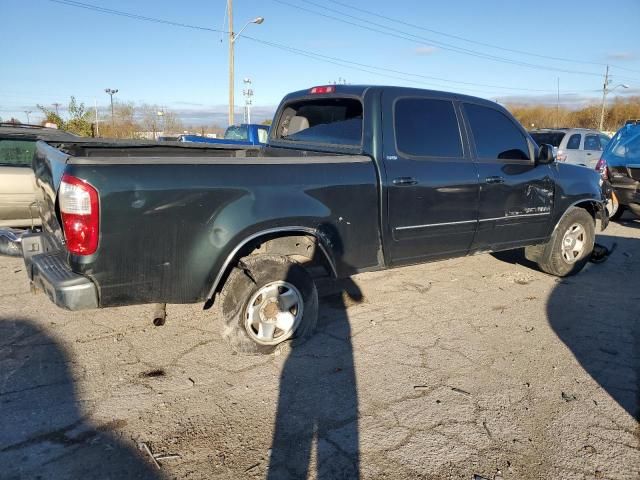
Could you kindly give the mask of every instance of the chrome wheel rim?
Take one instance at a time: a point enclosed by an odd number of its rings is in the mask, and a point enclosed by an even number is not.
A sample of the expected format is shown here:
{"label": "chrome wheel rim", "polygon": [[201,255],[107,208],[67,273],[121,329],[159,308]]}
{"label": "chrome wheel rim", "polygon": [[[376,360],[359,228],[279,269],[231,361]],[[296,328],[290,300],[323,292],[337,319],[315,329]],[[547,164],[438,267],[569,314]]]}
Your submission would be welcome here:
{"label": "chrome wheel rim", "polygon": [[276,345],[290,338],[299,325],[303,314],[303,298],[299,290],[292,284],[282,281],[276,281],[267,284],[258,290],[250,299],[245,310],[245,328],[249,336],[257,343],[263,345]]}
{"label": "chrome wheel rim", "polygon": [[582,258],[586,243],[586,232],[583,226],[576,223],[569,227],[565,233],[562,240],[562,255],[565,262],[572,264]]}

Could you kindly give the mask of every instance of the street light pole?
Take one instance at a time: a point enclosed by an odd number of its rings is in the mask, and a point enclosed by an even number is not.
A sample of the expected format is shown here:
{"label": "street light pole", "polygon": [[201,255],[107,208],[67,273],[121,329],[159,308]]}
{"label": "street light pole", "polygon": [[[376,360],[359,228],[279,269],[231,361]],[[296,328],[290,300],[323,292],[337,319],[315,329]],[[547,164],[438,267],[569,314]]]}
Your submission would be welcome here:
{"label": "street light pole", "polygon": [[612,82],[609,78],[609,67],[607,64],[605,76],[605,80],[603,86],[603,93],[601,110],[599,126],[599,130],[602,131],[604,126],[605,111],[606,105],[606,97],[608,93],[620,87],[625,89],[629,88],[629,85],[623,84],[619,84],[609,90],[609,84]]}
{"label": "street light pole", "polygon": [[250,24],[260,24],[264,22],[264,17],[257,17],[244,25],[236,35],[233,31],[233,0],[228,0],[229,33],[229,108],[228,117],[229,125],[234,125],[234,103],[235,99],[234,94],[234,46],[235,42],[240,36],[243,30]]}
{"label": "street light pole", "polygon": [[112,126],[114,126],[114,112],[113,95],[115,95],[120,90],[116,89],[106,88],[105,91],[110,97],[111,109],[111,114]]}
{"label": "street light pole", "polygon": [[27,118],[27,124],[30,124],[30,114],[33,112],[29,110],[28,110],[24,112],[26,114]]}
{"label": "street light pole", "polygon": [[229,126],[234,125],[234,43],[235,39],[233,31],[233,0],[228,0],[228,9],[229,31],[229,101],[228,120]]}

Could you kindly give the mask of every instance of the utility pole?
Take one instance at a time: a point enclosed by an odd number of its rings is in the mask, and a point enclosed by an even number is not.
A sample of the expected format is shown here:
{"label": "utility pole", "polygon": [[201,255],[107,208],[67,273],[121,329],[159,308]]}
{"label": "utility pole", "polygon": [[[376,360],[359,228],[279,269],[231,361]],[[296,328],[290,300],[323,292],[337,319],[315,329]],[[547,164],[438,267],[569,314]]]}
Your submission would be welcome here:
{"label": "utility pole", "polygon": [[96,124],[95,131],[96,137],[99,137],[99,121],[98,114],[97,99],[94,99],[95,117],[95,126]]}
{"label": "utility pole", "polygon": [[27,118],[27,124],[30,124],[30,114],[33,112],[29,110],[23,112],[26,114]]}
{"label": "utility pole", "polygon": [[114,110],[113,95],[115,95],[120,90],[116,89],[106,88],[105,91],[110,97],[111,109],[111,114],[112,126],[114,126]]}
{"label": "utility pole", "polygon": [[610,89],[609,86],[612,81],[609,77],[609,67],[607,64],[605,76],[605,80],[603,86],[603,92],[601,113],[600,117],[599,130],[602,131],[604,126],[606,99],[607,94],[618,88],[628,89],[630,85],[624,84],[619,84]]}
{"label": "utility pole", "polygon": [[556,114],[556,123],[555,127],[559,129],[559,120],[560,116],[559,112],[560,94],[560,79],[561,78],[557,77],[557,93]]}
{"label": "utility pole", "polygon": [[244,78],[243,82],[246,88],[244,88],[242,93],[245,98],[244,116],[243,123],[250,124],[251,122],[251,111],[250,111],[252,103],[252,98],[254,94],[253,90],[251,87],[252,81],[248,78]]}
{"label": "utility pole", "polygon": [[247,26],[251,24],[261,24],[265,21],[263,17],[257,17],[247,23],[239,30],[237,34],[233,32],[233,0],[227,0],[227,5],[229,24],[229,105],[228,117],[229,125],[234,125],[234,47],[235,42]]}
{"label": "utility pole", "polygon": [[606,67],[605,79],[604,81],[603,88],[602,105],[599,126],[599,130],[602,131],[604,124],[605,108],[607,91],[609,82],[609,64]]}
{"label": "utility pole", "polygon": [[229,42],[229,105],[228,120],[229,126],[234,125],[234,42],[235,40],[233,30],[233,0],[228,0]]}
{"label": "utility pole", "polygon": [[62,105],[59,103],[53,103],[52,105],[54,106],[56,113],[57,116],[59,116],[59,107]]}

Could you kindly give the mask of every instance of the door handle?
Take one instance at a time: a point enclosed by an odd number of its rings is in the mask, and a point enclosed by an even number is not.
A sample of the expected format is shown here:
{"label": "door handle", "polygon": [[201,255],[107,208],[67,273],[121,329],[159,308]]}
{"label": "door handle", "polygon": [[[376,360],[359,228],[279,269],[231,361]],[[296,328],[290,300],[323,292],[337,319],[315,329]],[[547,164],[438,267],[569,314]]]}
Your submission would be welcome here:
{"label": "door handle", "polygon": [[398,177],[392,181],[393,185],[400,186],[405,186],[416,185],[418,182],[415,178],[411,177]]}
{"label": "door handle", "polygon": [[500,184],[504,183],[504,178],[500,176],[490,176],[485,178],[485,183],[490,184]]}

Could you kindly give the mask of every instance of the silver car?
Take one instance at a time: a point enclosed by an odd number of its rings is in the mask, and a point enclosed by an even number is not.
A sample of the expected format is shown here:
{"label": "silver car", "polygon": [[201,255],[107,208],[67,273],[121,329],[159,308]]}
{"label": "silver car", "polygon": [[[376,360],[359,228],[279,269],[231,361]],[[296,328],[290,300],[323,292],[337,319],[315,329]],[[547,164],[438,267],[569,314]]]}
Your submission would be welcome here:
{"label": "silver car", "polygon": [[559,128],[557,129],[542,129],[534,130],[529,132],[538,145],[545,144],[552,144],[556,153],[556,161],[585,166],[594,170],[602,152],[610,140],[610,137],[596,130],[577,128],[573,129],[565,128]]}
{"label": "silver car", "polygon": [[21,228],[39,225],[40,221],[38,212],[33,210],[34,203],[36,199],[36,187],[34,174],[32,170],[32,162],[37,140],[65,140],[78,139],[74,135],[54,129],[35,126],[4,124],[0,124],[0,227],[17,227]]}

